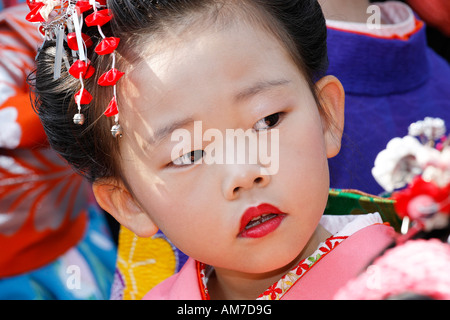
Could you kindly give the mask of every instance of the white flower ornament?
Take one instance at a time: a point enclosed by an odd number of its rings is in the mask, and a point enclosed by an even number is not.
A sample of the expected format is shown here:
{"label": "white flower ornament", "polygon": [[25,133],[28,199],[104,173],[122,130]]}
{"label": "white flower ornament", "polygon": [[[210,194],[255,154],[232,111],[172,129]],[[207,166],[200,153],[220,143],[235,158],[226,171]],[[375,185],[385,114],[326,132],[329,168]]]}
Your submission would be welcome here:
{"label": "white flower ornament", "polygon": [[418,156],[423,150],[424,146],[416,139],[410,136],[407,136],[403,138],[394,138],[388,143],[386,149],[379,153],[375,161],[375,164],[372,170],[372,174],[376,180],[386,191],[391,192],[396,189],[403,187],[412,180],[415,175],[421,174],[422,170],[420,165],[417,160]]}
{"label": "white flower ornament", "polygon": [[409,126],[408,131],[409,135],[421,138],[425,142],[435,141],[445,135],[446,131],[446,127],[445,123],[442,119],[436,118],[426,117],[424,120],[413,123]]}

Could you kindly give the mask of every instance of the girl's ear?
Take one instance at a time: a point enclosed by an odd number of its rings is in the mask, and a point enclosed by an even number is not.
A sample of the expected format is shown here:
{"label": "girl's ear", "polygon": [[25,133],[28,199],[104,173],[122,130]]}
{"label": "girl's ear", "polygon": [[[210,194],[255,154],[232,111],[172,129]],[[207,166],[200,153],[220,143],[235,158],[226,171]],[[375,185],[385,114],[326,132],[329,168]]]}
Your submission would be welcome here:
{"label": "girl's ear", "polygon": [[326,148],[328,158],[331,158],[335,156],[339,153],[341,146],[341,141],[344,127],[345,91],[340,81],[335,76],[325,76],[316,83],[319,101],[326,112],[329,115],[328,119],[322,117]]}
{"label": "girl's ear", "polygon": [[143,210],[122,182],[115,179],[105,179],[103,180],[94,182],[93,187],[93,192],[98,203],[104,210],[110,214],[122,225],[133,232],[140,237],[149,237],[154,235],[158,231],[158,227],[153,222],[149,215]]}

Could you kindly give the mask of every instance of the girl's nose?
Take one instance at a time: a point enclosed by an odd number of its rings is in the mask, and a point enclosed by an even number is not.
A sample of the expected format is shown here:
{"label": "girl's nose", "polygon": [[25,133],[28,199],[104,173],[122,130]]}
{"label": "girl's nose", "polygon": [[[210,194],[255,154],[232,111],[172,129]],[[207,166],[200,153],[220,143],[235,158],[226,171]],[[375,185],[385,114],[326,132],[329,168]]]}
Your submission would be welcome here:
{"label": "girl's nose", "polygon": [[272,177],[268,174],[265,174],[265,168],[258,165],[252,164],[226,164],[227,172],[225,173],[225,177],[222,188],[224,197],[228,200],[234,200],[238,198],[243,192],[248,191],[254,188],[262,188],[268,185]]}

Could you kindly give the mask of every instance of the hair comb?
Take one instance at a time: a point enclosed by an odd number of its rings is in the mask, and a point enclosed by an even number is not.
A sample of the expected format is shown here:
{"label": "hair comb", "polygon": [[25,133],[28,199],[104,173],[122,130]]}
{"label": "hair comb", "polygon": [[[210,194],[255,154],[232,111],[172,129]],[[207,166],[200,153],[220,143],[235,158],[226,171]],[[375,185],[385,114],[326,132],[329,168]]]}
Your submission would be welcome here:
{"label": "hair comb", "polygon": [[[55,41],[56,49],[54,67],[54,79],[57,80],[61,75],[61,69],[64,64],[70,75],[79,80],[81,88],[73,95],[78,111],[73,118],[73,122],[78,125],[84,125],[86,116],[82,113],[82,106],[90,104],[93,98],[84,85],[84,80],[89,78],[95,73],[95,69],[91,64],[87,56],[87,49],[93,45],[93,41],[85,34],[81,32],[84,24],[88,27],[97,27],[98,32],[102,39],[94,50],[99,55],[112,55],[112,66],[98,78],[97,84],[101,86],[113,86],[113,96],[104,112],[105,117],[114,117],[114,124],[111,129],[112,135],[117,138],[122,136],[123,132],[119,122],[119,110],[117,100],[116,82],[125,74],[115,68],[116,61],[115,50],[119,44],[121,38],[113,37],[106,37],[101,28],[112,19],[112,13],[107,7],[106,0],[26,0],[31,12],[26,17],[27,21],[40,24],[38,28],[44,39],[42,47],[47,40]],[[73,62],[71,65],[64,49],[64,42],[71,49]],[[94,12],[84,16],[90,9]]]}

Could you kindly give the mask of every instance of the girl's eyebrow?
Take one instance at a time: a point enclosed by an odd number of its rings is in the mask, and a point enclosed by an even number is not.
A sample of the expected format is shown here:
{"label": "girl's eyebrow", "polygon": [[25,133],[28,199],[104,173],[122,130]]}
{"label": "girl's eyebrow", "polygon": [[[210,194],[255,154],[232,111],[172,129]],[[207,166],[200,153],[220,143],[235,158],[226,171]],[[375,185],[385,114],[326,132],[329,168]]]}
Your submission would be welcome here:
{"label": "girl's eyebrow", "polygon": [[147,140],[150,145],[158,145],[176,130],[194,123],[195,120],[192,118],[186,118],[184,119],[175,121],[171,123],[156,130],[153,135]]}
{"label": "girl's eyebrow", "polygon": [[246,88],[240,92],[235,96],[235,101],[238,102],[248,99],[260,93],[271,89],[275,87],[284,86],[290,83],[292,81],[284,79],[279,79],[281,80],[276,80],[262,81],[258,82],[250,87]]}

